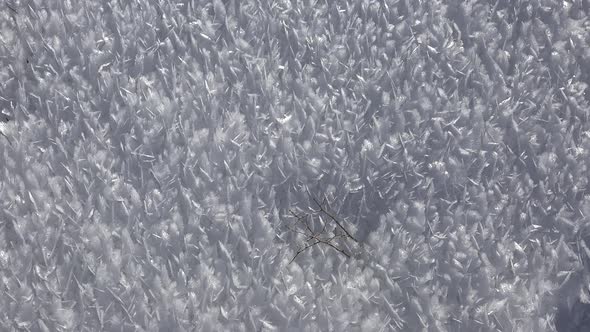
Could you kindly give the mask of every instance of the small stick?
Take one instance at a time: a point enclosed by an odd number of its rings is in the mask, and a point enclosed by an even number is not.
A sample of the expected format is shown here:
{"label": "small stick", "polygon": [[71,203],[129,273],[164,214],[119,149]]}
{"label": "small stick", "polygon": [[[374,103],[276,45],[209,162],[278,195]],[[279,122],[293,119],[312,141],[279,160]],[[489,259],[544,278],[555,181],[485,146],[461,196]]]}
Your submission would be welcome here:
{"label": "small stick", "polygon": [[358,243],[359,241],[349,233],[343,225],[337,220],[335,216],[334,216],[329,212],[324,209],[322,205],[318,202],[316,198],[312,196],[312,198],[316,204],[317,204],[320,209],[320,211],[327,215],[336,223],[338,227],[344,231],[348,237],[349,237],[353,240]]}
{"label": "small stick", "polygon": [[6,4],[7,7],[12,11],[17,14],[19,13],[15,10],[15,9],[10,6],[11,5]]}

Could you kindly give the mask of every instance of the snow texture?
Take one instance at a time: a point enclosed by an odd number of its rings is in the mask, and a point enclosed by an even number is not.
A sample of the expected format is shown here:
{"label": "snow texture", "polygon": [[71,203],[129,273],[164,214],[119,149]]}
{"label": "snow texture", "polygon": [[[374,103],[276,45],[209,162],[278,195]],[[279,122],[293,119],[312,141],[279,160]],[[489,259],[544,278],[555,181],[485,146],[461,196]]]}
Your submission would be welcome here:
{"label": "snow texture", "polygon": [[590,89],[590,1],[525,0],[288,0],[137,0],[133,1],[5,0],[0,6],[0,331],[590,331]]}

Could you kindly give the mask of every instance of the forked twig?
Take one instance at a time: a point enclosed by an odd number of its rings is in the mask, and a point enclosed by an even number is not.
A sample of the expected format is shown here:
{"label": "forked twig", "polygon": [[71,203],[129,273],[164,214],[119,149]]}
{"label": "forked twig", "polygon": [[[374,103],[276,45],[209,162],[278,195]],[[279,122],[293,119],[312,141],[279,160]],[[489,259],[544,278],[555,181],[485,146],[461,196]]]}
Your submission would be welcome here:
{"label": "forked twig", "polygon": [[351,235],[348,231],[337,219],[333,214],[328,211],[320,204],[316,198],[312,196],[312,200],[317,204],[320,210],[318,211],[322,212],[331,218],[341,230],[345,232],[345,234],[353,240],[358,243],[359,242],[355,237]]}
{"label": "forked twig", "polygon": [[309,248],[321,242],[317,241],[311,244],[307,245],[299,250],[298,251],[294,256],[289,263],[290,264],[294,261],[297,256]]}
{"label": "forked twig", "polygon": [[[306,245],[299,249],[289,263],[291,263],[303,252],[317,245],[323,244],[332,248],[346,257],[350,259],[351,255],[346,250],[338,246],[335,242],[336,240],[349,238],[358,243],[359,241],[349,232],[335,215],[329,211],[329,204],[325,195],[322,203],[307,190],[309,195],[318,207],[317,209],[310,209],[312,213],[299,214],[292,210],[289,210],[290,214],[297,220],[297,222],[303,230],[287,226],[288,229],[298,234],[305,236]],[[336,228],[330,232],[327,231],[327,221],[323,220],[322,215],[325,214],[336,224]],[[317,217],[321,226],[321,230],[316,232],[310,223],[314,221],[314,217]]]}

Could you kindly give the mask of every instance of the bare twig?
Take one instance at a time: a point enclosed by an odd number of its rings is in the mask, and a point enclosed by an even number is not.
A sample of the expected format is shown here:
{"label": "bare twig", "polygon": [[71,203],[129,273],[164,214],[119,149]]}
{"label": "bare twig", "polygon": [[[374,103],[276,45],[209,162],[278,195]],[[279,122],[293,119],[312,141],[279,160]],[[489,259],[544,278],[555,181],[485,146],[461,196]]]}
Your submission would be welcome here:
{"label": "bare twig", "polygon": [[298,251],[294,257],[293,257],[289,263],[289,264],[293,262],[298,255],[306,250],[311,247],[316,245],[320,243],[320,241],[317,241],[311,244],[307,245],[299,250]]}
{"label": "bare twig", "polygon": [[7,4],[5,5],[12,11],[17,14],[19,13],[14,8]]}
{"label": "bare twig", "polygon": [[326,210],[323,206],[315,197],[310,194],[310,195],[312,199],[318,206],[320,210],[318,211],[325,214],[331,218],[341,230],[345,232],[345,234],[353,240],[358,243],[359,241],[347,231],[347,230],[337,219],[332,213]]}
{"label": "bare twig", "polygon": [[[289,263],[291,263],[304,251],[320,244],[326,245],[332,248],[346,257],[350,259],[351,255],[344,248],[337,245],[335,241],[340,239],[345,240],[349,238],[358,243],[359,241],[345,228],[343,224],[329,209],[329,205],[326,195],[321,202],[307,190],[309,195],[318,207],[317,209],[311,209],[311,213],[299,214],[292,210],[289,211],[303,230],[287,226],[288,229],[298,234],[305,236],[306,245],[299,249]],[[328,231],[328,221],[323,219],[322,215],[327,215],[336,225],[335,229]],[[321,230],[316,232],[310,223],[314,223],[314,218],[318,218]]]}

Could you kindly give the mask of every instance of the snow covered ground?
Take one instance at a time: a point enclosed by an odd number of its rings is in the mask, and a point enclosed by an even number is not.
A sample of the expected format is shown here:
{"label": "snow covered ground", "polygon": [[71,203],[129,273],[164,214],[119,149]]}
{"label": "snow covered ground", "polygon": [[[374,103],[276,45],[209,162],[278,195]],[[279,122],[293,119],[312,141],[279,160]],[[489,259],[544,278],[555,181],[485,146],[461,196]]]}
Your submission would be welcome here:
{"label": "snow covered ground", "polygon": [[2,114],[0,144],[0,331],[582,331],[590,328],[590,171],[590,1],[428,0],[271,1],[267,0],[144,0],[126,1],[8,0],[0,3],[0,110]]}

